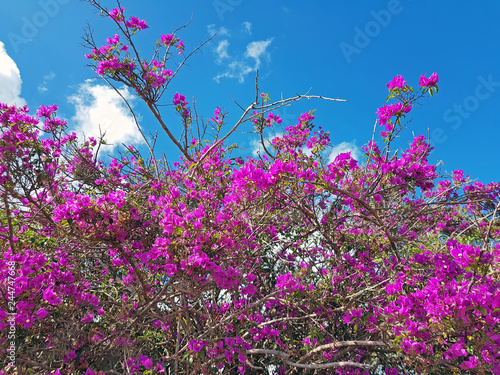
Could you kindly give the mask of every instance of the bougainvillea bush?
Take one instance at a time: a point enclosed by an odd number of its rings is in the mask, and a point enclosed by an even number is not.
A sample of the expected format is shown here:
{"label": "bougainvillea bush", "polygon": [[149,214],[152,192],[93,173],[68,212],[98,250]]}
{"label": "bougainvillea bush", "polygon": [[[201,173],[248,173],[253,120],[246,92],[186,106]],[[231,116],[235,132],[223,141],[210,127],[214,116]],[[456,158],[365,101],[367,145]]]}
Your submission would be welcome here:
{"label": "bougainvillea bush", "polygon": [[[116,25],[118,31],[101,47],[90,33],[85,36],[90,49],[86,56],[94,70],[112,86],[125,84],[141,98],[178,150],[182,161],[169,165],[149,140],[147,158],[131,145],[121,156],[104,163],[97,155],[103,139],[78,139],[56,115],[57,106],[43,106],[31,115],[27,108],[0,104],[0,313],[2,374],[382,374],[500,374],[499,184],[472,182],[460,169],[445,177],[427,160],[432,149],[424,136],[415,136],[404,151],[392,149],[393,139],[407,137],[405,119],[419,100],[438,92],[438,75],[421,76],[416,91],[399,75],[388,83],[388,103],[377,110],[381,133],[365,144],[363,160],[354,160],[349,152],[328,157],[329,133],[314,127],[314,113],[304,113],[270,144],[265,141],[267,132],[282,121],[273,111],[306,95],[274,102],[257,87],[256,99],[233,126],[227,127],[224,112],[218,107],[209,121],[201,124],[183,94],[170,92],[167,87],[188,56],[176,32],[159,36],[151,59],[140,56],[132,38],[149,27],[143,19],[128,16],[122,6],[109,10],[95,1],[89,1]],[[244,126],[250,126],[263,142],[260,157],[234,158],[230,135]],[[164,113],[175,108],[180,120],[172,130],[163,119]]]}

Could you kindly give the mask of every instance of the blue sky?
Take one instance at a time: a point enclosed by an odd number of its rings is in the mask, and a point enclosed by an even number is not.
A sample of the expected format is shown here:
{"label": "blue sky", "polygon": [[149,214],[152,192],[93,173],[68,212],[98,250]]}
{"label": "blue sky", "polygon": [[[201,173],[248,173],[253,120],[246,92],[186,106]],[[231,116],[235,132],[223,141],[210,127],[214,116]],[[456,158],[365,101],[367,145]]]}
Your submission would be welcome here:
{"label": "blue sky", "polygon": [[[341,2],[328,1],[196,0],[178,2],[159,0],[122,0],[126,16],[135,15],[148,22],[149,28],[138,35],[137,42],[147,56],[159,35],[169,33],[192,18],[191,25],[178,34],[190,51],[208,38],[215,29],[219,34],[192,58],[172,83],[164,99],[168,105],[176,91],[196,100],[198,114],[208,119],[218,105],[228,110],[228,128],[238,119],[241,111],[232,98],[245,108],[255,96],[255,69],[259,68],[260,88],[274,99],[306,93],[346,99],[348,103],[334,103],[309,100],[279,111],[285,125],[293,124],[301,112],[316,109],[315,124],[329,130],[336,152],[350,150],[359,156],[362,145],[371,139],[376,109],[385,103],[387,82],[399,73],[417,89],[420,74],[437,72],[440,78],[438,95],[424,101],[410,113],[413,120],[408,131],[399,139],[397,145],[402,148],[410,141],[412,133],[430,135],[434,150],[431,161],[443,160],[442,173],[462,168],[465,173],[484,182],[499,181],[500,162],[499,155],[500,125],[496,111],[500,100],[500,5],[494,0],[478,2],[461,1],[447,2],[399,0]],[[90,134],[101,124],[111,143],[138,143],[140,139],[118,97],[113,95],[86,65],[81,37],[87,21],[93,26],[97,42],[102,43],[115,32],[112,22],[99,17],[90,5],[78,0],[24,0],[0,2],[0,101],[27,103],[33,112],[40,104],[59,104],[58,114],[66,119],[72,129]],[[141,124],[154,132],[160,129],[136,99],[133,107],[141,117]],[[247,154],[253,153],[255,135],[244,133],[234,139]],[[166,138],[161,138],[157,148],[174,160],[175,153]],[[166,117],[174,128],[179,121],[167,107]],[[116,4],[107,0],[102,3],[111,8]]]}

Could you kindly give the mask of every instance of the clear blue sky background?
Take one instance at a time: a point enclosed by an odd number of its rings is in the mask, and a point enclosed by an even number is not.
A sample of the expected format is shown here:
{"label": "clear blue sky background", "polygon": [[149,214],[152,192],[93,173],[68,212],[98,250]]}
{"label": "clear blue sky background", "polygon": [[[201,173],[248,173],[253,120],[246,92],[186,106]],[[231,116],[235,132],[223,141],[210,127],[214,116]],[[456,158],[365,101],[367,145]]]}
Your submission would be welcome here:
{"label": "clear blue sky background", "polygon": [[[330,1],[197,0],[185,1],[147,0],[142,1],[122,0],[127,16],[135,15],[147,21],[150,28],[139,34],[138,42],[145,54],[149,54],[156,39],[192,19],[191,25],[179,33],[189,51],[205,40],[214,29],[220,33],[194,57],[172,84],[164,99],[169,102],[176,91],[196,99],[198,112],[205,118],[209,118],[217,105],[229,110],[228,125],[232,125],[241,112],[230,97],[245,107],[255,98],[254,86],[255,68],[259,68],[261,90],[271,93],[271,99],[290,96],[310,90],[312,94],[347,99],[347,103],[307,101],[278,112],[286,125],[292,124],[302,111],[316,109],[316,124],[330,131],[337,151],[351,150],[359,156],[361,146],[371,139],[376,109],[385,103],[387,82],[398,73],[417,89],[420,74],[437,72],[440,78],[438,95],[425,101],[409,114],[414,118],[409,130],[398,142],[402,148],[410,141],[411,133],[429,135],[435,148],[431,161],[444,160],[442,172],[460,169],[484,182],[499,181],[500,162],[499,155],[500,126],[498,113],[500,98],[500,4],[495,0],[447,2],[399,0],[338,2]],[[98,80],[87,81],[96,75],[86,66],[85,49],[80,45],[84,27],[88,21],[94,27],[96,40],[101,43],[114,34],[113,24],[95,14],[91,6],[78,0],[0,1],[0,101],[27,102],[33,112],[40,104],[59,104],[58,114],[66,118],[71,127],[89,132],[99,123],[107,130],[109,141],[130,143],[137,140],[132,128],[126,126],[127,116],[118,100],[111,96]],[[142,125],[158,130],[145,108],[136,100],[133,105],[142,118]],[[236,139],[241,147],[252,153],[254,135],[244,134]],[[106,108],[111,108],[112,117],[121,121],[121,125],[100,117]],[[163,137],[158,147],[172,155],[172,148]],[[178,119],[169,113],[167,118],[174,127]],[[115,2],[105,0],[103,4],[114,8]]]}

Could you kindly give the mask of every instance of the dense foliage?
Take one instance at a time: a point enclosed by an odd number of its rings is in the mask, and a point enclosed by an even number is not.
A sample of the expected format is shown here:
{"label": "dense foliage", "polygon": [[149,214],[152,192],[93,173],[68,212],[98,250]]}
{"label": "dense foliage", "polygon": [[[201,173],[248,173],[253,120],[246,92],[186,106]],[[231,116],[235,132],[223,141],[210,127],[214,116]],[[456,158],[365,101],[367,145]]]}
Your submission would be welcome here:
{"label": "dense foliage", "polygon": [[[329,134],[313,125],[314,113],[304,113],[269,145],[265,140],[267,130],[283,121],[271,112],[303,96],[273,102],[257,88],[256,99],[224,136],[224,112],[218,107],[209,122],[200,124],[183,95],[176,93],[171,101],[162,99],[170,82],[185,61],[184,43],[174,33],[159,36],[152,59],[141,58],[133,42],[134,34],[149,27],[138,17],[126,17],[122,6],[109,11],[96,1],[89,1],[113,21],[119,32],[99,48],[90,32],[85,37],[92,51],[87,56],[96,72],[111,85],[124,84],[133,88],[180,151],[182,161],[171,166],[157,156],[152,142],[147,142],[150,154],[146,159],[131,145],[122,156],[105,163],[97,157],[104,140],[91,138],[80,141],[56,115],[57,106],[42,106],[32,117],[27,109],[0,104],[0,281],[1,373],[64,374],[201,374],[235,373],[442,374],[459,373],[500,374],[499,184],[472,182],[461,170],[442,177],[428,159],[431,148],[424,136],[415,136],[405,151],[390,148],[396,136],[404,137],[405,117],[420,98],[437,93],[438,75],[421,76],[417,93],[398,75],[388,84],[390,104],[378,108],[381,136],[366,143],[363,160],[354,160],[349,152],[328,158]],[[227,139],[245,123],[250,124],[262,140],[262,155],[256,158],[233,157]],[[171,102],[180,116],[182,133],[180,139],[162,118]],[[181,57],[176,69],[170,60]]]}

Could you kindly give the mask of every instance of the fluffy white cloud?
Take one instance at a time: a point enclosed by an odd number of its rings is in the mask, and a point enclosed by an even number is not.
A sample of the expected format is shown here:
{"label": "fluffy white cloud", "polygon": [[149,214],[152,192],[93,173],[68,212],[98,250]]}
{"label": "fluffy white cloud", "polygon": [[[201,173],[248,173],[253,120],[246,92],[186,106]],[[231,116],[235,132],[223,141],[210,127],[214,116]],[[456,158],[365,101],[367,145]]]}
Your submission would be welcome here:
{"label": "fluffy white cloud", "polygon": [[271,43],[273,39],[269,39],[265,41],[256,41],[252,42],[247,45],[246,54],[246,56],[255,59],[255,65],[257,69],[260,65],[260,59],[263,55],[268,57],[269,59],[269,54],[265,52],[267,51],[266,50]]}
{"label": "fluffy white cloud", "polygon": [[233,61],[227,65],[226,71],[217,75],[214,79],[219,83],[221,78],[229,78],[238,79],[239,83],[243,83],[247,75],[253,72],[256,72],[260,68],[262,56],[269,60],[271,55],[267,51],[267,49],[272,42],[272,38],[265,41],[253,41],[247,45],[245,54],[239,59]]}
{"label": "fluffy white cloud", "polygon": [[351,142],[343,142],[339,144],[332,147],[331,152],[329,158],[329,162],[332,162],[335,158],[338,155],[342,153],[351,152],[351,155],[355,160],[360,161],[361,159],[361,153],[358,147],[357,145],[356,147],[355,141]]}
{"label": "fluffy white cloud", "polygon": [[[99,137],[101,131],[106,134],[104,138],[109,145],[104,151],[111,151],[122,144],[135,144],[144,142],[129,110],[120,97],[112,88],[103,85],[93,84],[88,79],[85,83],[81,84],[76,94],[70,97],[69,100],[75,107],[76,114],[72,119],[76,127],[75,131],[85,134],[88,137]],[[134,95],[129,92],[128,88],[124,87],[120,91],[130,104],[134,99]]]}
{"label": "fluffy white cloud", "polygon": [[243,22],[242,27],[243,25],[243,30],[250,35],[252,35],[252,31],[251,30],[252,24],[249,22]]}
{"label": "fluffy white cloud", "polygon": [[216,54],[217,52],[218,57],[217,61],[220,63],[223,59],[228,58],[229,58],[228,50],[229,44],[230,44],[228,40],[223,40],[221,41],[220,41],[216,49]]}
{"label": "fluffy white cloud", "polygon": [[26,101],[20,97],[22,84],[20,72],[14,60],[7,54],[4,43],[0,41],[0,102],[6,103],[10,105],[22,106],[26,104]]}

